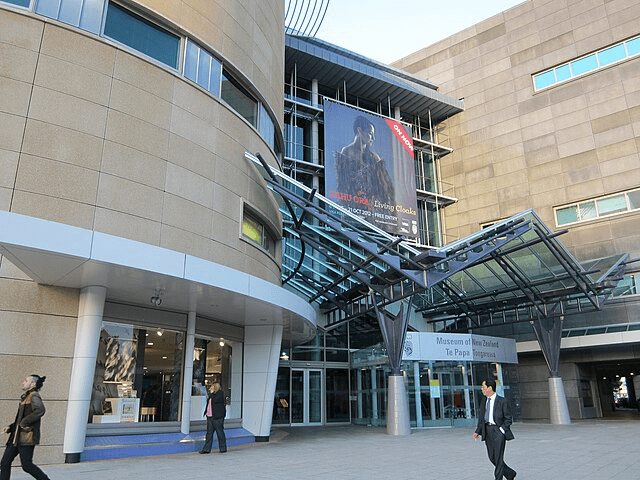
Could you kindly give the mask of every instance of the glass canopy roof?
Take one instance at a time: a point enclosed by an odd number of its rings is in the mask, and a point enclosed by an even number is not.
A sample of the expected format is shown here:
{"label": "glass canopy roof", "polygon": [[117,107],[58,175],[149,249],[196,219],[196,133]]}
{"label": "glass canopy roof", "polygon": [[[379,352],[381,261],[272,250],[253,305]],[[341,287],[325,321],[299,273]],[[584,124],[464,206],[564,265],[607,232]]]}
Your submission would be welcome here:
{"label": "glass canopy roof", "polygon": [[443,247],[423,251],[352,215],[344,209],[282,173],[270,167],[257,156],[247,153],[246,157],[254,163],[280,203],[283,220],[283,284],[318,305],[329,317],[327,329],[363,315],[374,315],[374,303],[379,307],[386,307],[409,298],[415,309],[423,314],[428,322],[436,323],[436,330],[458,331],[570,314],[587,310],[598,310],[624,273],[626,255],[606,258],[580,264],[556,238],[561,232],[553,233],[531,209]]}

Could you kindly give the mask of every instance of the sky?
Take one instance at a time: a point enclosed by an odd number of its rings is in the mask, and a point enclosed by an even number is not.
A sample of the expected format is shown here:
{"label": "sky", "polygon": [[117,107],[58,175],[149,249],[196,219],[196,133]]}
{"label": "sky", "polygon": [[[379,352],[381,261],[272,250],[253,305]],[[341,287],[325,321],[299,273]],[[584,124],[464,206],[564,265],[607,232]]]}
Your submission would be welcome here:
{"label": "sky", "polygon": [[316,37],[370,58],[388,64],[456,33],[523,2],[524,0],[455,0],[449,2],[439,0],[330,0],[324,21],[318,31]]}

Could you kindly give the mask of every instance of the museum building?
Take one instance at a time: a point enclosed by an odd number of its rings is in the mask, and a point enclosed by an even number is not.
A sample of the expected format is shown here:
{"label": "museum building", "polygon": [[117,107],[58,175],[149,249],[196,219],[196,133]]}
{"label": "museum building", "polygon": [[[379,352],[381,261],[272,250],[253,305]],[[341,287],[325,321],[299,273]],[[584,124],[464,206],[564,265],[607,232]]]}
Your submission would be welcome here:
{"label": "museum building", "polygon": [[[533,209],[554,232],[566,232],[558,238],[583,265],[613,255],[628,254],[631,261],[640,258],[640,33],[638,26],[640,4],[637,0],[567,2],[527,1],[393,63],[395,67],[438,84],[439,92],[464,99],[465,110],[442,124],[453,152],[440,160],[442,179],[454,185],[457,202],[443,211],[446,239],[462,237],[526,209]],[[635,410],[640,394],[640,356],[639,263],[628,262],[625,273],[603,310],[563,316],[559,371],[564,383],[570,416],[577,419],[611,415],[612,402]],[[517,339],[519,399],[524,419],[549,419],[549,405],[539,399],[547,396],[548,367],[529,323],[505,321],[503,312],[497,312],[484,323],[490,328],[473,328],[473,332]]]}
{"label": "museum building", "polygon": [[[400,264],[440,250],[463,264],[483,242],[499,243],[526,223],[544,231],[540,238],[553,244],[543,255],[559,252],[577,257],[561,262],[562,269],[611,258],[599,279],[618,278],[625,254],[637,255],[638,153],[633,71],[639,68],[631,21],[602,31],[600,47],[570,29],[553,42],[544,40],[544,7],[527,2],[447,40],[387,66],[296,31],[285,32],[283,1],[184,2],[89,0],[1,0],[0,9],[1,84],[0,193],[0,363],[0,413],[10,418],[25,374],[46,374],[47,422],[37,454],[44,464],[130,455],[131,444],[144,444],[152,434],[174,442],[171,452],[194,451],[203,432],[204,387],[218,380],[226,393],[229,442],[268,441],[273,425],[386,424],[389,349],[371,306],[357,314],[364,304],[362,271],[400,286],[385,276],[386,253],[398,254]],[[517,314],[487,310],[483,302],[480,324],[450,307],[451,286],[435,300],[431,290],[409,305],[408,336],[415,343],[422,333],[515,338],[516,362],[507,353],[502,360],[405,356],[402,369],[407,384],[411,427],[473,424],[479,394],[478,380],[493,374],[516,406],[517,419],[550,419],[547,379],[550,370],[526,315]],[[410,133],[413,149],[416,231],[408,241],[364,221],[332,200],[325,189],[327,156],[326,104],[384,122],[393,121]],[[612,384],[598,380],[603,373],[631,377],[637,364],[636,275],[629,270],[604,311],[581,311],[581,300],[563,298],[561,372],[572,419],[602,415]],[[622,44],[625,56],[569,79],[561,66]],[[315,212],[314,222],[291,214],[290,203],[313,196],[342,228]],[[383,254],[367,253],[367,244],[342,232],[350,229],[376,243]],[[524,24],[537,33],[518,42],[511,37]],[[585,118],[585,111],[594,118],[572,130],[566,122]],[[487,64],[461,73],[470,57]],[[110,448],[94,448],[106,437],[121,439]],[[554,232],[569,229],[560,239],[569,249],[555,245]],[[626,371],[607,368],[623,359]],[[546,276],[557,265],[543,262]],[[588,10],[575,19],[588,23]]]}

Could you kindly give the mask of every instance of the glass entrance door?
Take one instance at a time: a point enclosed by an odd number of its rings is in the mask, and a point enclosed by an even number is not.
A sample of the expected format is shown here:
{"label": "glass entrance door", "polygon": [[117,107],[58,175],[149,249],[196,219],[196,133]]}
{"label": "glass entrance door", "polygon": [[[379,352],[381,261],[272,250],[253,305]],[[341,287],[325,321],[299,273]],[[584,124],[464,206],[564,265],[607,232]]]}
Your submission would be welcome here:
{"label": "glass entrance door", "polygon": [[322,414],[323,409],[322,404],[323,393],[322,370],[318,369],[291,369],[291,425],[317,425],[322,424],[323,415]]}
{"label": "glass entrance door", "polygon": [[470,374],[467,363],[463,364],[456,364],[448,362],[430,362],[426,375],[420,375],[421,384],[421,407],[420,414],[423,420],[418,423],[422,426],[475,426],[474,414],[473,387],[470,381]]}

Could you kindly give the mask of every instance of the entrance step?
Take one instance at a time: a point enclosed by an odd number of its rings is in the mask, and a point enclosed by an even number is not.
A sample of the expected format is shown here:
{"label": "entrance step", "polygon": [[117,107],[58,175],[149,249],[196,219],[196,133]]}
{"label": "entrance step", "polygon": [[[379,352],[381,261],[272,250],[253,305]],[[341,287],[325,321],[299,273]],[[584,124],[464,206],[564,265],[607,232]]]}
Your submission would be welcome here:
{"label": "entrance step", "polygon": [[[186,435],[182,433],[170,433],[127,435],[110,435],[86,437],[85,448],[80,457],[80,461],[90,461],[134,457],[175,454],[197,452],[203,447],[205,439],[205,432],[195,432]],[[231,447],[255,442],[255,436],[243,428],[225,429],[227,441],[227,446]],[[218,448],[217,438],[214,434],[214,440],[212,452],[216,452]]]}

